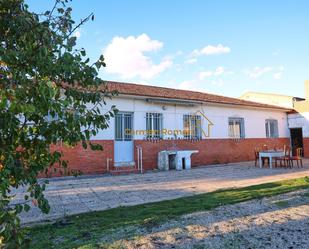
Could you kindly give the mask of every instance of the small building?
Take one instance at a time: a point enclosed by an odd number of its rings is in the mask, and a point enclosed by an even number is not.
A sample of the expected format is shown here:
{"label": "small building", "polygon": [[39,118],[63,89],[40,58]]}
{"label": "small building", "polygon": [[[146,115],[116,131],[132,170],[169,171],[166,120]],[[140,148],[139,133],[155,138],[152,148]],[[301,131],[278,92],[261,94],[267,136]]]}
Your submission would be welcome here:
{"label": "small building", "polygon": [[305,81],[305,98],[296,97],[292,96],[269,93],[248,92],[242,95],[240,99],[262,103],[270,104],[293,109],[293,110],[287,113],[288,119],[288,126],[290,138],[290,145],[294,150],[300,147],[304,149],[304,156],[309,158],[309,81]]}
{"label": "small building", "polygon": [[[246,100],[199,92],[127,83],[107,82],[108,90],[117,90],[120,94],[111,100],[107,100],[106,111],[114,104],[119,111],[115,118],[110,120],[109,127],[90,139],[104,147],[103,151],[84,150],[81,145],[73,148],[69,148],[63,145],[58,145],[56,149],[63,150],[64,158],[69,161],[69,168],[81,171],[85,174],[105,173],[125,168],[136,168],[141,162],[144,170],[153,170],[158,168],[158,154],[162,151],[169,151],[186,150],[199,151],[191,156],[191,167],[254,160],[254,148],[266,145],[270,148],[281,148],[285,145],[290,145],[290,130],[288,124],[296,127],[295,123],[303,124],[305,119],[298,120],[304,116],[299,116],[293,108],[254,102]],[[305,146],[306,155],[309,154],[309,142],[307,147]],[[305,135],[309,134],[309,128]]]}
{"label": "small building", "polygon": [[302,101],[306,99],[298,97],[293,96],[285,95],[270,93],[254,92],[250,91],[241,95],[239,98],[244,100],[273,105],[283,107],[294,109],[294,103],[298,101]]}

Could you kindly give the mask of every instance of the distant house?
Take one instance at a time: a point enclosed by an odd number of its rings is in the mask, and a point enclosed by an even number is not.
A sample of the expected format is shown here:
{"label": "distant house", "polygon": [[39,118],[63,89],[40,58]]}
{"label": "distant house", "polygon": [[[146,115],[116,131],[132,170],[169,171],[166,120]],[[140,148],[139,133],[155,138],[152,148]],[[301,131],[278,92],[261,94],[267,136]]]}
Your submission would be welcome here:
{"label": "distant house", "polygon": [[290,132],[288,124],[288,113],[294,112],[293,108],[254,102],[240,99],[199,92],[127,83],[108,82],[108,89],[118,91],[119,95],[111,100],[107,100],[106,110],[112,105],[116,105],[119,111],[115,118],[110,121],[109,128],[100,132],[91,139],[104,146],[104,151],[83,150],[82,145],[71,148],[59,145],[58,148],[64,152],[65,158],[69,160],[69,168],[81,170],[85,174],[103,173],[127,167],[136,167],[140,162],[139,158],[142,152],[142,162],[144,170],[150,170],[157,169],[158,153],[164,150],[198,150],[192,156],[192,166],[208,165],[252,160],[254,156],[254,148],[266,145],[271,148],[280,148],[290,144]]}
{"label": "distant house", "polygon": [[267,104],[284,107],[289,108],[294,108],[294,103],[298,101],[302,101],[305,99],[301,98],[292,96],[277,94],[269,93],[253,92],[249,91],[240,96],[239,98],[244,100]]}
{"label": "distant house", "polygon": [[304,148],[304,156],[309,157],[309,94],[309,81],[305,81],[305,98],[294,97],[292,96],[283,95],[268,93],[248,92],[242,95],[240,99],[262,103],[270,104],[293,109],[292,111],[288,112],[288,126],[290,139],[290,143],[291,147],[295,149],[299,147]]}

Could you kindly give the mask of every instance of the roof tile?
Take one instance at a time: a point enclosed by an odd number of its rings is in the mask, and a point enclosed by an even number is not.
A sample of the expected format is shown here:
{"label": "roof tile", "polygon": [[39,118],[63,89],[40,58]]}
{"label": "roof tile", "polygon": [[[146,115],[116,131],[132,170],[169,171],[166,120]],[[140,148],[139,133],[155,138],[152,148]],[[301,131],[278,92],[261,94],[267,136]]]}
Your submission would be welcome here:
{"label": "roof tile", "polygon": [[202,101],[200,102],[216,103],[220,104],[237,105],[251,107],[278,109],[287,111],[291,111],[291,109],[260,103],[234,98],[211,94],[193,91],[176,89],[161,87],[128,83],[117,82],[111,81],[107,81],[107,86],[109,90],[116,90],[120,94],[158,98],[162,98],[183,100]]}

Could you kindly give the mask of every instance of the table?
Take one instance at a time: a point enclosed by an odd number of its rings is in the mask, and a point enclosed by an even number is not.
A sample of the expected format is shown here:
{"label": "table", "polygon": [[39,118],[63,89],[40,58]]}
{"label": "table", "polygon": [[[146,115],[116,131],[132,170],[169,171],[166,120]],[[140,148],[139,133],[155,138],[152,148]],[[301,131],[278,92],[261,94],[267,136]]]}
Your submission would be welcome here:
{"label": "table", "polygon": [[269,158],[269,163],[271,170],[272,168],[272,158],[276,157],[280,157],[284,156],[284,151],[282,150],[274,151],[276,150],[270,150],[266,151],[260,151],[259,154],[259,165],[261,169],[262,167],[262,157],[266,157]]}

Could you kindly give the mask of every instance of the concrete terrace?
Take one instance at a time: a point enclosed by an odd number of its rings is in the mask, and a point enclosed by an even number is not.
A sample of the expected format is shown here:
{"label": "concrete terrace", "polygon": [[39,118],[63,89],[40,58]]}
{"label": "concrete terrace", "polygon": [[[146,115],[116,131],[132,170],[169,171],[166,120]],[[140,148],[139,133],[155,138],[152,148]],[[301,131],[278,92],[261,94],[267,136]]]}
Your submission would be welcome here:
{"label": "concrete terrace", "polygon": [[[108,176],[104,175],[94,176],[84,176],[76,178],[68,177],[50,179],[50,182],[45,193],[51,205],[51,210],[49,214],[42,214],[37,207],[33,207],[28,213],[21,213],[22,224],[52,220],[69,215],[93,211],[104,210],[121,206],[127,206],[178,198],[212,191],[225,188],[240,187],[300,177],[309,176],[309,159],[304,159],[304,168],[298,168],[294,166],[294,169],[275,168],[271,169],[267,167],[263,168],[254,167],[254,162],[249,162],[235,163],[227,165],[222,165],[198,167],[191,170],[177,171],[166,171],[150,172],[143,174],[136,174],[116,176]],[[14,202],[23,202],[23,189],[18,189]]]}

